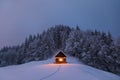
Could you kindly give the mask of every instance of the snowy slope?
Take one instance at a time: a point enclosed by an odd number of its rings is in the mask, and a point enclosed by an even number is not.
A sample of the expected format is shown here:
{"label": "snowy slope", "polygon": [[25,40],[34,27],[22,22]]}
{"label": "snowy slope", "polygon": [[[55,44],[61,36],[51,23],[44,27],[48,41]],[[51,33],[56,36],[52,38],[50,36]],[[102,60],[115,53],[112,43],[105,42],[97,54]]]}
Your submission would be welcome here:
{"label": "snowy slope", "polygon": [[53,61],[54,63],[54,58],[48,60],[42,61],[36,61],[20,65],[17,65],[5,67],[1,67],[0,70],[0,80],[120,80],[120,77],[111,73],[110,73],[96,69],[82,64],[83,63],[80,63],[74,58],[69,57],[68,62],[70,63],[66,64],[54,64]]}

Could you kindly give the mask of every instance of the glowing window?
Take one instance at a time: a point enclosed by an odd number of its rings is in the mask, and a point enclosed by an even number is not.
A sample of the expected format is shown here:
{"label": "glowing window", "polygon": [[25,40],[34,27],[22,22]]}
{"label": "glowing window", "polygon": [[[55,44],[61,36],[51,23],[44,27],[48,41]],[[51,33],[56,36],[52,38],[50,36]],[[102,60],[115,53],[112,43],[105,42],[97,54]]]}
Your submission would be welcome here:
{"label": "glowing window", "polygon": [[64,60],[61,58],[59,58],[59,61],[62,62]]}

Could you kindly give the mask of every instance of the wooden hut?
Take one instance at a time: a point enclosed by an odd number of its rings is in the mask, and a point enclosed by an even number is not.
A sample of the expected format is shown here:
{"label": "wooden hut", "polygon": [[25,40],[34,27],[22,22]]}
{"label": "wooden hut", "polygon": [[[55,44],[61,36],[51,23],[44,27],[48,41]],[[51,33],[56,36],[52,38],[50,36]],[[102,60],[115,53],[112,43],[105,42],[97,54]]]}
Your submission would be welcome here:
{"label": "wooden hut", "polygon": [[66,60],[66,56],[61,50],[55,57],[55,63],[59,64],[63,63],[67,63]]}

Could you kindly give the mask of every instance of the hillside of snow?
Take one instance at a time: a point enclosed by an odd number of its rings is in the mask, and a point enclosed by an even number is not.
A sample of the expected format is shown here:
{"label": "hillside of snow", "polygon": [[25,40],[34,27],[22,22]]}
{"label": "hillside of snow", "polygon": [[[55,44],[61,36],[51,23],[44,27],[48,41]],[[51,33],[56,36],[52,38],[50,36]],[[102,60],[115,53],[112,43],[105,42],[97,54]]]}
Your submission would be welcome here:
{"label": "hillside of snow", "polygon": [[0,80],[120,80],[120,77],[114,74],[107,72],[103,71],[90,67],[78,62],[75,58],[68,57],[70,58],[67,59],[68,63],[66,64],[54,64],[54,58],[48,60],[40,61],[35,61],[28,63],[20,65],[17,65],[5,67],[1,67],[0,70]]}

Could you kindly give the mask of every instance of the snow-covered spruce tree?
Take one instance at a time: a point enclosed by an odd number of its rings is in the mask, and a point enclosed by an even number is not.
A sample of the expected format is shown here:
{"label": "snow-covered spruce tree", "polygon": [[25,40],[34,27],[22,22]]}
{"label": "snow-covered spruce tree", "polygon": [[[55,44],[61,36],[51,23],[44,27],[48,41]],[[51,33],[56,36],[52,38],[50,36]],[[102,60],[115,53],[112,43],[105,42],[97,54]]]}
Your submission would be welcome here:
{"label": "snow-covered spruce tree", "polygon": [[78,54],[75,53],[79,53],[79,52],[81,48],[79,47],[82,47],[82,44],[79,43],[83,41],[82,34],[80,30],[81,29],[75,28],[77,29],[72,29],[66,42],[66,46],[64,50],[66,51],[64,52],[66,52],[73,56],[77,56]]}

